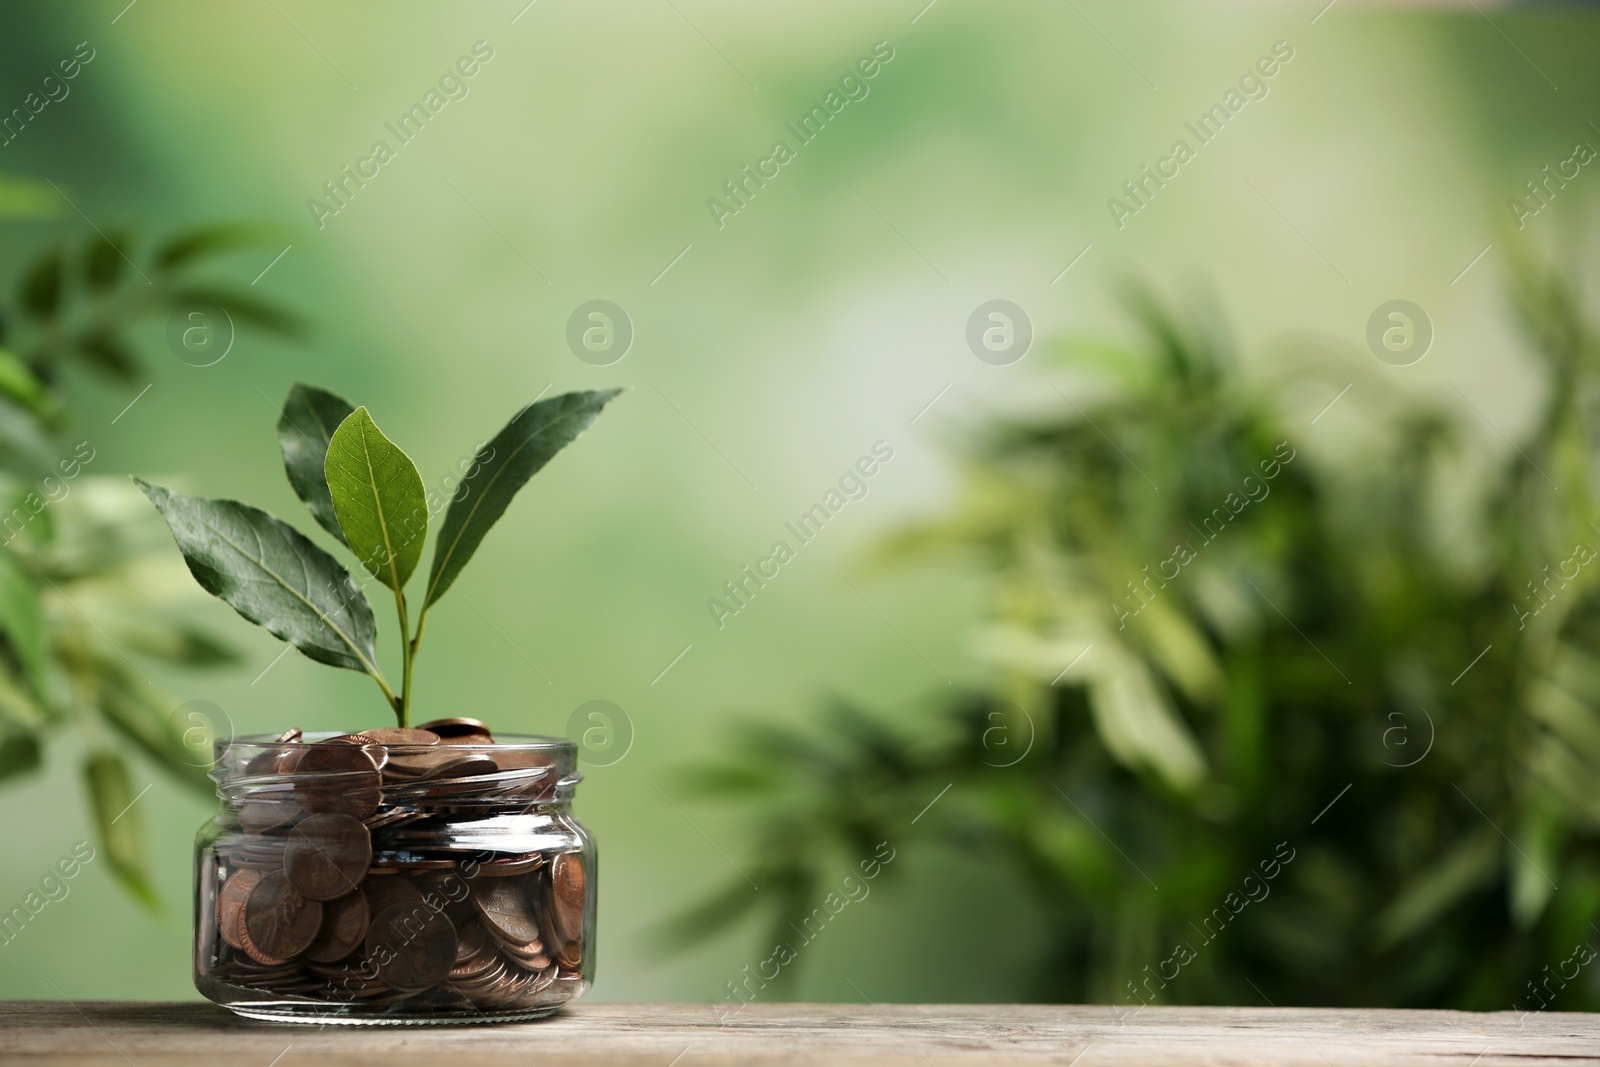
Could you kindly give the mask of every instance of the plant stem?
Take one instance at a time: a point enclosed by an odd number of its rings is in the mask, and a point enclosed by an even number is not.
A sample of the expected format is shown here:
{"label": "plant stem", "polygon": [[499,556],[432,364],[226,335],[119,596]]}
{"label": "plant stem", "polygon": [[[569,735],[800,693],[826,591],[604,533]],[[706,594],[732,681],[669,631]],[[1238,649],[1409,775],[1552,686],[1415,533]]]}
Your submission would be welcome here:
{"label": "plant stem", "polygon": [[401,728],[409,728],[409,720],[413,665],[415,646],[410,637],[407,604],[403,591],[395,590],[403,659],[403,671],[401,695],[396,708],[398,723]]}

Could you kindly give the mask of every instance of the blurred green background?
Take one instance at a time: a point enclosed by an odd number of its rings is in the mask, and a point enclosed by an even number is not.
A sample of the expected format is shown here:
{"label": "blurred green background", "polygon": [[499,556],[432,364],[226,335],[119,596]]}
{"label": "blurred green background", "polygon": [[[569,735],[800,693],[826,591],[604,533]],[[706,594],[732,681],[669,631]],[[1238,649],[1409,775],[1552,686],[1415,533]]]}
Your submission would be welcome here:
{"label": "blurred green background", "polygon": [[[612,700],[631,719],[632,750],[587,774],[577,809],[603,846],[597,999],[711,1000],[767,951],[751,926],[689,949],[661,950],[659,927],[726,881],[747,843],[745,811],[685,800],[682,768],[725,748],[730,712],[755,708],[779,722],[831,693],[890,708],[915,733],[931,698],[987,677],[970,644],[984,599],[975,566],[875,571],[864,550],[906,521],[944,507],[957,483],[949,443],[975,423],[1060,403],[1043,350],[1009,367],[979,362],[963,336],[974,307],[1000,297],[1023,307],[1038,338],[1129,332],[1111,292],[1130,276],[1163,291],[1208,294],[1232,322],[1249,373],[1270,373],[1314,343],[1347,360],[1368,388],[1458,404],[1457,388],[1507,435],[1527,427],[1539,398],[1505,299],[1507,200],[1581,141],[1597,144],[1600,22],[1583,10],[1137,4],[740,5],[714,3],[346,5],[113,3],[11,8],[0,41],[0,110],[10,111],[85,40],[96,58],[0,152],[0,174],[58,185],[52,218],[5,223],[0,266],[9,277],[47,244],[117,223],[153,234],[204,221],[259,220],[282,227],[277,246],[236,253],[217,273],[305,316],[312,328],[302,344],[244,327],[226,360],[198,369],[168,355],[161,321],[144,326],[148,390],[69,379],[71,417],[105,473],[126,471],[263,506],[310,530],[282,474],[271,426],[290,383],[311,380],[366,404],[432,483],[540,391],[628,385],[598,426],[529,487],[434,621],[418,677],[418,715],[475,714],[501,729],[561,733],[586,700]],[[1004,905],[1017,891],[942,857],[906,852],[898,892],[850,909],[808,955],[792,995],[819,999],[1008,999],[1005,962],[1030,960],[1035,932]],[[147,769],[140,807],[163,913],[148,915],[94,865],[0,953],[0,997],[193,997],[188,970],[190,843],[208,808]],[[248,651],[245,667],[220,674],[165,672],[157,680],[179,700],[214,700],[239,732],[362,727],[387,716],[367,681],[288,655],[257,679],[281,648],[219,604],[197,603],[195,614]],[[21,901],[49,865],[92,833],[77,781],[78,742],[63,734],[43,773],[0,792],[0,906]],[[705,605],[880,439],[895,457],[780,577],[719,631]],[[1278,41],[1294,50],[1267,88],[1120,229],[1106,205]],[[879,41],[894,52],[869,87],[720,229],[706,201],[759,159]],[[356,162],[480,40],[494,55],[413,141],[319,228],[306,202]],[[1372,310],[1399,297],[1426,308],[1436,334],[1428,359],[1405,369],[1377,364],[1362,339]],[[566,347],[567,317],[596,297],[625,308],[636,336],[620,363],[590,367]],[[1535,244],[1581,252],[1599,179],[1588,166],[1528,226]],[[978,969],[951,951],[946,893],[953,883],[992,894]],[[1362,424],[1330,416],[1302,447],[1331,464],[1361,446]],[[1330,399],[1326,389],[1303,398],[1307,420]]]}

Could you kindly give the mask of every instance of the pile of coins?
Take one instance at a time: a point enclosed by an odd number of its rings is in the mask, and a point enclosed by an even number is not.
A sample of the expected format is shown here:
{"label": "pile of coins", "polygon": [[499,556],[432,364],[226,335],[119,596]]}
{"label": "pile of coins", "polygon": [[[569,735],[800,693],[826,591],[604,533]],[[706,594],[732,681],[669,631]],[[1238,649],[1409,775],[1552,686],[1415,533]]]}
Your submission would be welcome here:
{"label": "pile of coins", "polygon": [[229,783],[239,795],[213,844],[203,852],[197,978],[212,1000],[229,985],[283,999],[370,1011],[394,1005],[393,1011],[509,1011],[548,1008],[577,997],[588,984],[583,965],[588,889],[584,833],[561,808],[551,806],[558,785],[549,753],[495,744],[487,726],[473,719],[442,719],[415,729],[382,729],[306,743],[296,729],[255,755]]}

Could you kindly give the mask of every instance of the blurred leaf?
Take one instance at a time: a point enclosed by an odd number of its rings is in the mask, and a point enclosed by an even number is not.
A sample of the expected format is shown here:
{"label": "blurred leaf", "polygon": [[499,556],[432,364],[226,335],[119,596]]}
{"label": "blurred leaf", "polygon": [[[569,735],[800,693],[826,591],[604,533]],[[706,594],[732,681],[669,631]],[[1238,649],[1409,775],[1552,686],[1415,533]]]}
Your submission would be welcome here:
{"label": "blurred leaf", "polygon": [[461,488],[451,500],[436,541],[424,607],[435,602],[450,588],[485,536],[524,484],[592,423],[603,408],[621,389],[567,393],[525,407],[475,456],[475,474],[461,481]]}
{"label": "blurred leaf", "polygon": [[1502,841],[1491,827],[1461,840],[1450,850],[1432,862],[1421,875],[1413,879],[1376,918],[1375,927],[1380,943],[1387,946],[1404,940],[1438,919],[1443,912],[1495,875],[1501,866]]}
{"label": "blurred leaf", "polygon": [[60,308],[63,294],[65,268],[64,255],[57,249],[45,254],[35,261],[23,276],[20,296],[23,307],[36,318],[47,319],[54,317]]}
{"label": "blurred leaf", "polygon": [[134,744],[179,782],[206,797],[214,796],[215,787],[208,774],[212,757],[209,741],[203,746],[191,747],[181,726],[170,721],[170,712],[147,702],[135,695],[149,686],[138,686],[121,672],[117,672],[110,685],[100,687],[100,709],[106,721],[122,736]]}
{"label": "blurred leaf", "polygon": [[428,509],[423,482],[412,460],[380,431],[365,407],[359,407],[340,424],[329,443],[325,466],[328,489],[347,545],[371,575],[396,592],[401,592],[419,562],[426,533]]}
{"label": "blurred leaf", "polygon": [[201,304],[215,304],[221,306],[238,322],[254,324],[272,333],[292,338],[300,337],[303,332],[303,325],[297,317],[264,300],[237,291],[206,285],[188,284],[172,290],[167,299],[168,306],[181,309],[191,308]]}
{"label": "blurred leaf", "polygon": [[11,399],[27,410],[40,415],[49,411],[52,405],[51,399],[44,386],[25,363],[10,351],[0,348],[0,394]]}
{"label": "blurred leaf", "polygon": [[342,544],[347,542],[338,521],[328,486],[325,469],[328,446],[335,431],[354,409],[344,398],[328,391],[301,383],[295,383],[286,399],[277,431],[287,476],[298,497],[304,502],[318,523]]}
{"label": "blurred leaf", "polygon": [[41,696],[46,692],[45,675],[45,636],[37,590],[32,579],[27,575],[14,555],[8,550],[0,549],[0,629],[16,652],[21,665],[35,694]]}
{"label": "blurred leaf", "polygon": [[0,174],[0,217],[19,218],[42,218],[56,215],[60,208],[60,196],[47,184]]}
{"label": "blurred leaf", "polygon": [[11,733],[0,739],[0,782],[17,775],[36,771],[42,765],[42,751],[38,740],[33,734]]}
{"label": "blurred leaf", "polygon": [[142,824],[133,806],[138,796],[131,786],[126,764],[114,753],[101,751],[90,754],[84,766],[85,779],[89,790],[93,815],[102,847],[111,864],[113,872],[134,897],[152,911],[158,910],[159,902],[145,872]]}
{"label": "blurred leaf", "polygon": [[140,369],[137,357],[123,339],[107,332],[92,332],[78,338],[77,347],[91,365],[119,381],[130,382],[138,377]]}
{"label": "blurred leaf", "polygon": [[136,622],[123,620],[114,625],[115,644],[126,651],[135,652],[174,664],[196,667],[231,666],[241,663],[244,659],[235,647],[204,631],[186,623]]}
{"label": "blurred leaf", "polygon": [[85,278],[93,291],[102,292],[110,288],[119,280],[127,263],[126,252],[132,245],[130,236],[126,230],[115,230],[107,234],[97,234],[88,241],[84,265]]}
{"label": "blurred leaf", "polygon": [[242,224],[223,224],[192,229],[176,235],[159,246],[154,257],[155,266],[164,270],[175,269],[212,254],[265,244],[273,238],[273,231],[265,227]]}

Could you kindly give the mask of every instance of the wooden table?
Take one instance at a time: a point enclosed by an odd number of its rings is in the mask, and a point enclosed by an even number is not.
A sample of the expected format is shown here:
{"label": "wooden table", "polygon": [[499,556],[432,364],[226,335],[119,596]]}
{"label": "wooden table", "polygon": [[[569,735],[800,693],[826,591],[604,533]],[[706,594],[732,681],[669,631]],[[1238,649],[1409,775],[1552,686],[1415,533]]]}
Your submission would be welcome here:
{"label": "wooden table", "polygon": [[1312,1009],[1150,1007],[1122,1016],[1105,1006],[753,1004],[723,1021],[709,1005],[584,1004],[543,1022],[498,1027],[316,1028],[247,1022],[205,1003],[0,1002],[0,1064],[117,1067],[292,1067],[384,1064],[393,1067],[547,1067],[555,1064],[696,1067],[713,1064],[939,1067],[951,1064],[1036,1065],[1184,1064],[1297,1065],[1391,1064],[1469,1067],[1600,1064],[1600,1016],[1565,1013],[1538,1014]]}

